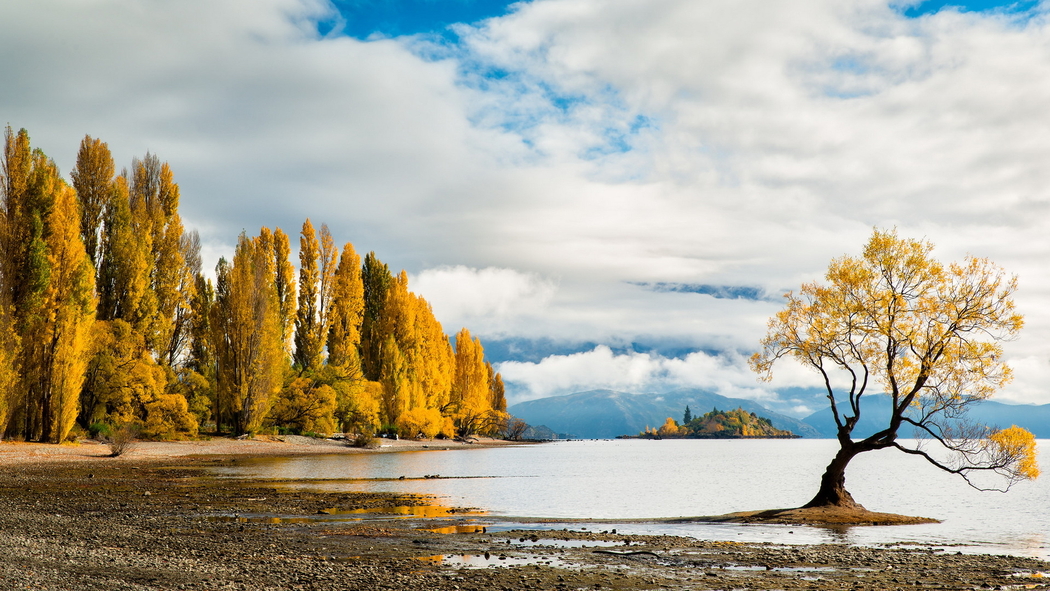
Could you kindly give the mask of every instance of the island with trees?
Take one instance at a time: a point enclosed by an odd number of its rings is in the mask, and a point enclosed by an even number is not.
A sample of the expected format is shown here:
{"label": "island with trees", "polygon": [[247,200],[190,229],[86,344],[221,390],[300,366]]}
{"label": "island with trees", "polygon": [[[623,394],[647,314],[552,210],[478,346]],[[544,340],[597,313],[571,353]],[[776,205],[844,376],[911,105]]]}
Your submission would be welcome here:
{"label": "island with trees", "polygon": [[690,407],[686,407],[681,425],[670,416],[659,428],[648,427],[636,436],[628,436],[624,438],[663,439],[731,439],[754,438],[795,438],[799,436],[789,431],[775,428],[770,420],[739,408],[726,411],[715,409],[700,416],[693,416]]}

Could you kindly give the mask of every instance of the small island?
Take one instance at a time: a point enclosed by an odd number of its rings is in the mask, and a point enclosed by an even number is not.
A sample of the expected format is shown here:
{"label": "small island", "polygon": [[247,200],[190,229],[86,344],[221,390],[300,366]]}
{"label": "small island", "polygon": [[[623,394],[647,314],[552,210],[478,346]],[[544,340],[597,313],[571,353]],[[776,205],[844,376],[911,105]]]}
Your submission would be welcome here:
{"label": "small island", "polygon": [[621,438],[656,439],[724,439],[747,438],[798,438],[799,436],[790,431],[775,428],[770,420],[739,408],[735,410],[722,411],[716,408],[701,416],[694,417],[687,405],[681,425],[670,416],[660,428],[648,428],[635,436],[621,436]]}

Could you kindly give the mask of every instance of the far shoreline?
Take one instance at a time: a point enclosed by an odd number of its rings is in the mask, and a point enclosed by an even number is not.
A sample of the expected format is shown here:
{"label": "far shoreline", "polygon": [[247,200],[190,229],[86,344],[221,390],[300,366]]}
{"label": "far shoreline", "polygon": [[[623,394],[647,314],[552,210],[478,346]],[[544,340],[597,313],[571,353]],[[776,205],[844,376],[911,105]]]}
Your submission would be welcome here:
{"label": "far shoreline", "polygon": [[237,438],[217,436],[204,439],[169,441],[136,441],[131,449],[118,457],[111,457],[108,445],[102,442],[86,439],[60,444],[11,441],[0,441],[0,465],[13,465],[67,461],[154,462],[173,461],[194,456],[263,457],[391,453],[508,447],[536,444],[532,441],[511,441],[476,436],[471,441],[434,439],[428,440],[396,439],[377,438],[379,447],[370,448],[354,447],[341,441],[292,435],[276,436],[261,435],[248,438]]}

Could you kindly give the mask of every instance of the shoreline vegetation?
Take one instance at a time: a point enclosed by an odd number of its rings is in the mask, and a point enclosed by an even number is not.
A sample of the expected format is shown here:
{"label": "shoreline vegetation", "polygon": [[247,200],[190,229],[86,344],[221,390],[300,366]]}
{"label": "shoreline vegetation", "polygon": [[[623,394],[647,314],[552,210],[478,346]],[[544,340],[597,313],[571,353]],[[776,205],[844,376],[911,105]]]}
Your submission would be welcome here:
{"label": "shoreline vegetation", "polygon": [[[260,227],[256,236],[242,231],[231,260],[203,261],[199,233],[184,227],[179,211],[180,187],[170,166],[150,152],[119,171],[106,142],[85,135],[67,182],[52,159],[31,144],[28,131],[6,127],[0,165],[0,438],[56,443],[128,430],[151,440],[193,439],[202,431],[239,435],[352,433],[364,443],[378,433],[413,438],[492,436],[516,438],[526,427],[507,414],[503,380],[486,359],[481,341],[463,327],[451,339],[424,298],[410,291],[406,272],[395,273],[372,252],[360,257],[351,241],[340,247],[326,225],[304,220],[298,238],[298,269],[292,262],[292,236],[280,228]],[[214,277],[204,269],[214,264]]]}
{"label": "shoreline vegetation", "polygon": [[[426,496],[386,493],[329,493],[277,488],[270,481],[211,477],[207,470],[252,458],[324,453],[377,453],[442,448],[519,444],[481,439],[474,444],[454,441],[383,441],[388,446],[368,451],[329,441],[293,436],[180,442],[144,442],[119,458],[106,457],[104,446],[90,443],[64,445],[6,442],[0,444],[0,574],[0,588],[67,589],[332,589],[336,588],[468,590],[511,589],[775,589],[1002,588],[1043,586],[1050,563],[1030,558],[965,554],[922,547],[867,548],[841,545],[794,545],[734,543],[673,536],[625,535],[597,521],[565,522],[561,530],[530,529],[527,520],[506,521],[468,509],[437,506]],[[753,518],[786,517],[779,511],[776,515],[734,514],[744,523]]]}

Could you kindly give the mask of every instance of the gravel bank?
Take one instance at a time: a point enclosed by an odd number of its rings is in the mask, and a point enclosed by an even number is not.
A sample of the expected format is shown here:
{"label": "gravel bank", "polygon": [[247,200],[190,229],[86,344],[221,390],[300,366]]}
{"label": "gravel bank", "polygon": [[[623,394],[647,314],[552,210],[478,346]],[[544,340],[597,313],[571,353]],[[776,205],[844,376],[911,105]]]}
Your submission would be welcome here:
{"label": "gravel bank", "polygon": [[569,589],[936,589],[1047,588],[1049,563],[1025,558],[952,554],[923,549],[871,549],[842,546],[793,546],[712,542],[666,536],[624,536],[611,531],[488,531],[495,521],[455,509],[428,507],[426,498],[387,494],[283,492],[258,482],[221,480],[204,476],[206,467],[237,462],[232,456],[133,457],[123,458],[61,458],[0,463],[0,589],[86,590],[235,589],[241,590],[434,589],[438,590]]}

